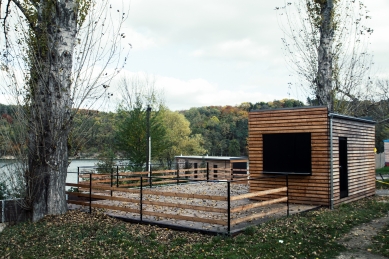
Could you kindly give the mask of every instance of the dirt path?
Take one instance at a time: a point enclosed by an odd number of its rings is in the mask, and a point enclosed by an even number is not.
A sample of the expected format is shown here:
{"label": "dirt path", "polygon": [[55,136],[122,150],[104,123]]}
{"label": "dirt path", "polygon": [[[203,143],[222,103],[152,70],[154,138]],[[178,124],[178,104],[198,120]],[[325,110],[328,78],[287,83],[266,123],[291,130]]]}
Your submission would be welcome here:
{"label": "dirt path", "polygon": [[369,245],[372,244],[372,238],[378,234],[382,228],[389,224],[389,214],[385,217],[376,219],[368,223],[363,224],[355,227],[339,241],[339,244],[344,245],[348,250],[337,257],[337,259],[347,259],[351,258],[358,259],[383,259],[388,258],[379,255],[373,254],[368,248]]}

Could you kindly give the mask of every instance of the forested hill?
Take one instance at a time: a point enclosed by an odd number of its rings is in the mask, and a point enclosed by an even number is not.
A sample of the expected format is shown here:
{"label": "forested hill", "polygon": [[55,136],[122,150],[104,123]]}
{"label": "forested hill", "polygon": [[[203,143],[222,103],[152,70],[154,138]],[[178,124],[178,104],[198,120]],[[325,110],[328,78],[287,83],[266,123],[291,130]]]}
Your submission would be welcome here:
{"label": "forested hill", "polygon": [[[305,105],[300,101],[288,99],[254,103],[247,102],[234,106],[216,106],[198,107],[176,112],[172,112],[165,108],[161,110],[152,110],[151,117],[152,158],[162,163],[170,165],[176,155],[184,154],[189,155],[242,156],[247,155],[248,120],[248,112],[254,110],[297,107]],[[69,155],[79,157],[90,157],[96,155],[127,158],[132,161],[139,159],[141,165],[146,158],[146,111],[144,107],[116,112],[104,112],[89,110],[78,110],[74,118],[73,127],[68,140]],[[0,157],[11,156],[26,148],[26,133],[24,132],[26,121],[20,121],[15,112],[18,110],[16,106],[0,104]],[[388,123],[378,123],[376,127],[376,146],[379,152],[383,152],[383,139],[387,139],[389,135]],[[362,115],[371,115],[373,119],[379,120],[374,109],[370,109],[368,113]],[[387,107],[386,100],[380,107]]]}
{"label": "forested hill", "polygon": [[248,112],[252,110],[269,109],[305,106],[301,101],[290,99],[284,99],[282,100],[276,100],[272,102],[260,102],[254,103],[246,102],[236,106],[213,106],[194,108],[188,110],[180,111],[189,121],[192,134],[199,134],[203,136],[204,142],[204,147],[208,152],[209,155],[226,156],[247,156],[248,118]]}
{"label": "forested hill", "polygon": [[[291,99],[284,99],[271,102],[245,103],[234,106],[215,106],[192,108],[188,110],[173,112],[167,110],[163,112],[153,111],[152,117],[157,125],[164,129],[152,135],[153,143],[153,157],[170,162],[176,155],[184,154],[189,155],[213,155],[234,156],[247,155],[248,114],[250,110],[304,106],[302,102]],[[73,129],[68,140],[70,156],[88,157],[108,151],[122,155],[129,152],[124,146],[122,139],[130,142],[130,137],[136,137],[143,145],[144,143],[146,129],[145,110],[136,111],[102,112],[90,110],[79,110],[74,117]],[[14,113],[18,107],[0,104],[0,156],[12,155],[26,143],[21,140],[25,139],[25,134],[21,131],[23,123]],[[137,143],[126,143],[129,149],[133,150],[137,148]],[[159,139],[162,148],[158,151],[156,146]],[[145,148],[141,147],[139,153],[143,157]],[[139,122],[133,119],[139,117]]]}

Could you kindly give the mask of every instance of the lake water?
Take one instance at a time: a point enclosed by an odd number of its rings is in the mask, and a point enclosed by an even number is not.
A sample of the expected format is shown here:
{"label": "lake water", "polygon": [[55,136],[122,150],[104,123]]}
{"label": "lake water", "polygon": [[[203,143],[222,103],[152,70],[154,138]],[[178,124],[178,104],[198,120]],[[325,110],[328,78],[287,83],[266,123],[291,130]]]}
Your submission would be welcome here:
{"label": "lake water", "polygon": [[[77,173],[79,166],[80,168],[80,173],[83,168],[84,168],[96,166],[99,160],[95,159],[76,159],[72,160],[68,168],[67,182],[70,183],[77,183]],[[4,174],[10,171],[11,171],[15,170],[18,165],[16,160],[10,160],[0,159],[0,181],[4,181]],[[119,164],[123,162],[118,160],[117,163]]]}

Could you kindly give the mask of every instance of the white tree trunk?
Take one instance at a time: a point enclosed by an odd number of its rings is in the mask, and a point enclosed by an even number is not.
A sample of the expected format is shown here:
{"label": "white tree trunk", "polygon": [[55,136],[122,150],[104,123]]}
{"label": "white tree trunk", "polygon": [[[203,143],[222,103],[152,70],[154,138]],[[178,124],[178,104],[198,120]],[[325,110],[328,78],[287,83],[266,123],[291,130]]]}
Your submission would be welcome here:
{"label": "white tree trunk", "polygon": [[320,42],[318,50],[318,72],[316,80],[317,80],[316,84],[317,86],[316,91],[316,95],[320,105],[327,105],[329,111],[333,111],[332,81],[332,73],[333,75],[332,66],[333,57],[332,48],[334,39],[333,20],[333,0],[325,0],[317,1],[315,2],[319,2],[321,6],[321,15],[320,38]]}
{"label": "white tree trunk", "polygon": [[68,162],[68,136],[71,123],[71,109],[72,105],[71,94],[71,79],[73,55],[77,30],[77,11],[76,0],[60,0],[50,4],[49,1],[41,1],[38,7],[38,23],[33,30],[35,34],[36,46],[31,48],[31,67],[30,92],[29,144],[28,171],[26,175],[28,197],[33,221],[39,220],[45,215],[66,213],[67,209],[65,190]]}

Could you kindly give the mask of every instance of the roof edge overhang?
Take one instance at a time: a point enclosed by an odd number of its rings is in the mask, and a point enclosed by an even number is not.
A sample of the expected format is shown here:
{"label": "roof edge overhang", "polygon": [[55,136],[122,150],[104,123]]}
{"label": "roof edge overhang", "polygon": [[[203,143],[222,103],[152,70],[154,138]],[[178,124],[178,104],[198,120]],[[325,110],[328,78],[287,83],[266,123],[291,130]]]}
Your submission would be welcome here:
{"label": "roof edge overhang", "polygon": [[249,111],[252,112],[267,112],[271,111],[286,110],[291,110],[304,109],[321,108],[328,108],[325,106],[301,106],[299,107],[295,107],[279,108],[265,109],[255,110]]}
{"label": "roof edge overhang", "polygon": [[[360,118],[341,114],[330,112],[328,113],[328,117],[329,117],[341,119],[360,122],[371,124],[376,124],[376,121],[370,120],[371,119]],[[327,106],[326,106],[320,105],[322,106],[307,106],[295,107],[281,108],[269,109],[253,110],[249,112],[267,112],[272,111],[287,110],[291,110],[306,109],[323,108],[327,109]]]}
{"label": "roof edge overhang", "polygon": [[361,122],[371,124],[376,124],[376,121],[371,120],[362,118],[355,117],[344,115],[339,114],[335,113],[329,113],[328,116],[334,118],[342,119],[347,120]]}
{"label": "roof edge overhang", "polygon": [[237,160],[246,160],[249,158],[244,156],[240,157],[236,157],[218,156],[175,156],[176,159],[182,158],[185,159],[195,159],[212,160],[230,161]]}

